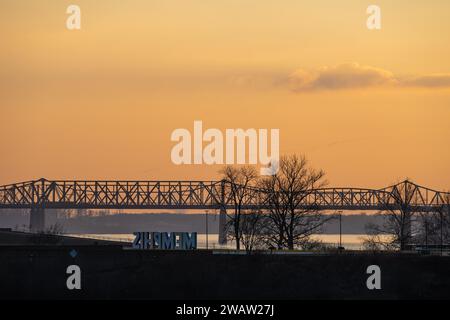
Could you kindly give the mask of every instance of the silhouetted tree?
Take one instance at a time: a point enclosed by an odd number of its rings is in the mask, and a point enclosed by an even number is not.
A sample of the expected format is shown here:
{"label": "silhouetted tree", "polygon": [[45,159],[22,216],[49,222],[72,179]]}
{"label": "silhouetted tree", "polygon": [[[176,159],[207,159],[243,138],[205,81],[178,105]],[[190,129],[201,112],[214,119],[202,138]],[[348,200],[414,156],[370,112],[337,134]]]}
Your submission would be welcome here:
{"label": "silhouetted tree", "polygon": [[[415,190],[416,186],[407,180],[404,181],[393,186],[391,192],[391,196],[385,205],[385,209],[379,213],[383,216],[383,223],[380,225],[370,223],[366,225],[366,230],[369,236],[366,240],[367,242],[378,243],[379,245],[389,249],[394,249],[406,250],[408,245],[411,244],[413,237],[417,232],[417,216],[411,205],[410,205],[415,195]],[[379,235],[385,235],[390,239],[388,240],[384,239]]]}
{"label": "silhouetted tree", "polygon": [[56,244],[60,243],[62,239],[62,238],[58,236],[64,234],[64,226],[58,223],[56,223],[49,226],[44,230],[40,232],[33,234],[29,239],[30,242],[34,244]]}
{"label": "silhouetted tree", "polygon": [[242,216],[244,213],[243,206],[247,200],[254,196],[255,190],[252,188],[256,183],[258,176],[255,167],[249,166],[239,166],[239,167],[227,165],[220,172],[222,175],[222,179],[226,181],[226,189],[225,187],[226,198],[230,200],[234,208],[232,214],[227,214],[227,231],[231,239],[235,240],[236,246],[236,250],[240,250],[242,234],[242,230],[241,226]]}
{"label": "silhouetted tree", "polygon": [[439,231],[439,240],[440,238],[439,244],[443,245],[444,244],[449,244],[450,242],[450,191],[443,196],[443,202],[442,206],[438,207]]}
{"label": "silhouetted tree", "polygon": [[450,240],[450,193],[442,193],[442,205],[436,207],[436,211],[432,212],[427,212],[421,213],[420,218],[420,229],[417,238],[417,242],[427,245],[435,245],[448,244]]}
{"label": "silhouetted tree", "polygon": [[265,243],[264,238],[265,222],[267,221],[266,217],[261,210],[254,209],[256,210],[251,210],[241,216],[241,228],[241,241],[247,253],[251,253],[254,249],[262,249]]}
{"label": "silhouetted tree", "polygon": [[268,205],[270,209],[268,215],[270,223],[267,227],[266,235],[270,244],[280,249],[285,248],[292,249],[307,242],[311,235],[320,231],[325,222],[329,220],[332,216],[325,216],[313,206],[309,207],[304,206],[306,198],[314,189],[322,187],[326,184],[324,171],[312,169],[308,166],[308,162],[304,156],[289,155],[281,157],[279,164],[279,171],[274,175],[263,179],[262,184],[266,197],[265,201]]}

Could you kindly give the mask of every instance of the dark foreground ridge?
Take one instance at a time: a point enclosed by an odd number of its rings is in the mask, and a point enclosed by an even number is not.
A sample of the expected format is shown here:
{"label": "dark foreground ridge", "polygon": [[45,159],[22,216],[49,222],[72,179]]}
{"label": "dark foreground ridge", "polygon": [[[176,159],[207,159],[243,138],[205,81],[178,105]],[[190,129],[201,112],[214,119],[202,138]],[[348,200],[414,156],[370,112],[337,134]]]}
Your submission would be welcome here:
{"label": "dark foreground ridge", "polygon": [[[113,245],[91,246],[53,245],[23,246],[0,246],[0,299],[234,299],[443,299],[448,298],[450,257],[432,256],[423,256],[412,254],[340,254],[318,255],[284,254],[259,254],[247,255],[205,250],[193,251],[138,251]],[[381,290],[369,290],[365,283],[369,276],[366,272],[368,265],[378,265],[381,269]],[[69,265],[78,265],[81,270],[81,290],[69,290],[65,284],[69,276],[66,272]]]}

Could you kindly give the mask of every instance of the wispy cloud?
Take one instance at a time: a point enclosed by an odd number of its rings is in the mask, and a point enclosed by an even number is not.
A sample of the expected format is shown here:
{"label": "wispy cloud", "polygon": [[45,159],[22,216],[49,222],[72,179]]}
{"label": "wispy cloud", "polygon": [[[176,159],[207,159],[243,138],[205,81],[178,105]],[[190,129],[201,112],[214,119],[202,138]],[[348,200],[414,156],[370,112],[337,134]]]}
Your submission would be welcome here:
{"label": "wispy cloud", "polygon": [[355,63],[347,63],[332,67],[326,66],[314,69],[298,69],[289,75],[287,82],[290,89],[295,92],[303,92],[323,90],[334,90],[353,89],[377,87],[410,87],[441,88],[450,87],[450,74],[419,75],[407,78],[397,76],[393,73],[387,70],[370,66],[362,65]]}
{"label": "wispy cloud", "polygon": [[403,82],[404,85],[409,86],[421,87],[434,88],[450,87],[450,74],[433,74],[429,75],[426,75],[414,77],[409,79],[405,79]]}

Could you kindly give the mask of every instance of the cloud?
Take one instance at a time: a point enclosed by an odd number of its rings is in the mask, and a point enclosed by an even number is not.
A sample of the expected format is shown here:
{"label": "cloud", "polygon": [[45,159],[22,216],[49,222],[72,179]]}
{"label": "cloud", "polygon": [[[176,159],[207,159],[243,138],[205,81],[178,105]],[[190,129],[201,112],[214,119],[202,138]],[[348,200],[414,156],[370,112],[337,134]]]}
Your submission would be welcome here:
{"label": "cloud", "polygon": [[349,63],[331,67],[323,67],[313,70],[298,69],[289,76],[289,83],[293,91],[302,91],[321,90],[326,89],[331,90],[372,87],[376,86],[391,85],[397,82],[394,76],[391,72],[381,69],[368,66],[364,66],[357,63]]}
{"label": "cloud", "polygon": [[422,87],[433,88],[437,88],[450,87],[450,74],[431,74],[433,75],[428,75],[420,76],[409,79],[403,80],[403,84],[407,86]]}
{"label": "cloud", "polygon": [[327,66],[310,70],[302,69],[298,69],[289,75],[287,82],[290,89],[295,92],[303,92],[323,90],[336,90],[353,89],[377,87],[397,87],[401,86],[412,87],[439,88],[450,87],[450,74],[422,75],[409,78],[401,78],[395,75],[390,71],[370,66],[362,65],[355,63],[347,63],[332,67]]}

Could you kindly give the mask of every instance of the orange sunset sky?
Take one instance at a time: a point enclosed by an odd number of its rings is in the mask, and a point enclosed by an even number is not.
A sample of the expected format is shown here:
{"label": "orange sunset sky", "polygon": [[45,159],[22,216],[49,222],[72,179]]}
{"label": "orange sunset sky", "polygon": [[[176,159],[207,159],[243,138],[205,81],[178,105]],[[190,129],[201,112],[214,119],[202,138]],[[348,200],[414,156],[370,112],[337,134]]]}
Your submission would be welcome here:
{"label": "orange sunset sky", "polygon": [[[50,179],[216,179],[219,166],[171,164],[170,153],[175,143],[170,141],[171,132],[178,128],[192,129],[194,120],[202,120],[205,128],[280,128],[280,153],[303,153],[309,158],[313,167],[325,169],[330,186],[382,187],[407,177],[420,184],[437,189],[450,189],[450,0],[398,0],[394,1],[328,0],[305,1],[293,0],[141,0],[119,1],[108,0],[36,1],[0,0],[0,185],[43,177]],[[71,3],[81,7],[81,30],[66,30],[66,8]],[[366,9],[369,4],[379,4],[382,14],[382,30],[368,30]]]}

